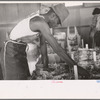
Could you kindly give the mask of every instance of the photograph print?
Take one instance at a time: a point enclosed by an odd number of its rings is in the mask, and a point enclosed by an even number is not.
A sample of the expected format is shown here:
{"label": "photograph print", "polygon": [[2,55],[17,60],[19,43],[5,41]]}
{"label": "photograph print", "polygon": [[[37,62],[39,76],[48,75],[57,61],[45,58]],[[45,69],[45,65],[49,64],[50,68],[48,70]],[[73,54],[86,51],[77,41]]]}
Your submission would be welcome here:
{"label": "photograph print", "polygon": [[0,59],[0,80],[99,80],[100,78],[100,22],[100,3],[87,3],[86,1],[77,3],[69,2],[71,1],[65,1],[67,2],[55,3],[42,3],[44,2],[34,3],[36,2],[30,3],[31,2],[25,3],[21,2],[15,3],[0,3]]}

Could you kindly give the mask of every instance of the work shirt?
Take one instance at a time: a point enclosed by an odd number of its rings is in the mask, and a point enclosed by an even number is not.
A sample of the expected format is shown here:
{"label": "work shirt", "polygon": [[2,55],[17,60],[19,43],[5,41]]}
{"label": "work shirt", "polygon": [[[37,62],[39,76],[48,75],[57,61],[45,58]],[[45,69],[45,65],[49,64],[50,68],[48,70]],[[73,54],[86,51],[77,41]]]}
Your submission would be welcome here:
{"label": "work shirt", "polygon": [[10,39],[15,40],[22,37],[34,35],[38,34],[38,32],[35,32],[31,31],[30,26],[30,19],[35,17],[40,15],[37,13],[36,12],[33,16],[26,18],[19,22],[13,29],[10,34]]}

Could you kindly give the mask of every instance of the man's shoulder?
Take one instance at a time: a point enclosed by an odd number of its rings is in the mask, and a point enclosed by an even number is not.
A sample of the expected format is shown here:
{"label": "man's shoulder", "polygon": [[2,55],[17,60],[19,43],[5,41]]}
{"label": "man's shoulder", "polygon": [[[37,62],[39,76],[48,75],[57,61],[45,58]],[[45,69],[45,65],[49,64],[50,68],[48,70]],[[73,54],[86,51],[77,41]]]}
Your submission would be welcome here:
{"label": "man's shoulder", "polygon": [[[42,30],[43,29],[43,27],[48,27],[48,25],[44,18],[40,16],[35,16],[34,18],[30,19],[30,27],[31,27],[31,30],[36,30],[37,29],[37,30]],[[35,29],[35,28],[37,28]]]}
{"label": "man's shoulder", "polygon": [[31,17],[30,22],[45,22],[44,17],[40,16],[36,16],[32,18]]}

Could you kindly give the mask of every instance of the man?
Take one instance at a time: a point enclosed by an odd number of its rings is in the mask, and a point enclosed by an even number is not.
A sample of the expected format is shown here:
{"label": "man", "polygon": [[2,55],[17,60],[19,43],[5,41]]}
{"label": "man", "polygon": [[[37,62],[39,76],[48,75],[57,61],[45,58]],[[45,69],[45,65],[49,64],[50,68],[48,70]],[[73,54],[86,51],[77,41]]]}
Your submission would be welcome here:
{"label": "man", "polygon": [[93,17],[91,26],[90,29],[91,27],[90,38],[89,44],[90,42],[90,47],[95,48],[93,47],[99,46],[100,48],[100,41],[99,43],[100,37],[100,33],[99,35],[100,31],[100,8],[95,8],[92,13]]}
{"label": "man", "polygon": [[[4,79],[27,79],[27,77],[29,74],[27,61],[26,56],[26,47],[28,43],[39,44],[35,41],[38,39],[39,36],[40,40],[40,50],[42,58],[42,61],[44,69],[45,71],[48,67],[48,60],[47,53],[46,42],[44,41],[47,41],[51,46],[55,52],[56,53],[71,67],[73,67],[73,65],[77,65],[66,53],[59,45],[56,40],[53,36],[50,31],[50,28],[55,27],[57,27],[58,24],[62,24],[65,19],[67,18],[68,14],[69,14],[67,9],[66,8],[63,4],[57,4],[59,5],[52,6],[50,10],[45,14],[41,15],[37,14],[31,16],[23,20],[16,26],[15,27],[10,34],[10,39],[12,40],[6,42],[4,50],[4,66],[3,68],[5,72],[4,73]],[[90,75],[85,70],[80,67],[78,67],[79,71],[79,73],[83,75],[88,77]],[[8,66],[10,68],[7,70]],[[14,70],[13,72],[10,70]]]}

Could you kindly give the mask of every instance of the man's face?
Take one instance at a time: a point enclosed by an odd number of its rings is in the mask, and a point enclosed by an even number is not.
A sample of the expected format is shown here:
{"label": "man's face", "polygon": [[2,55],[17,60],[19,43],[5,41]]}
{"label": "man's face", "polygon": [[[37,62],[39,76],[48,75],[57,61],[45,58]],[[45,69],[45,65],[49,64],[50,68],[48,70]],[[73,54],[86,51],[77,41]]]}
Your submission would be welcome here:
{"label": "man's face", "polygon": [[60,21],[57,15],[53,12],[49,15],[49,22],[48,23],[51,28],[57,27],[60,23]]}

